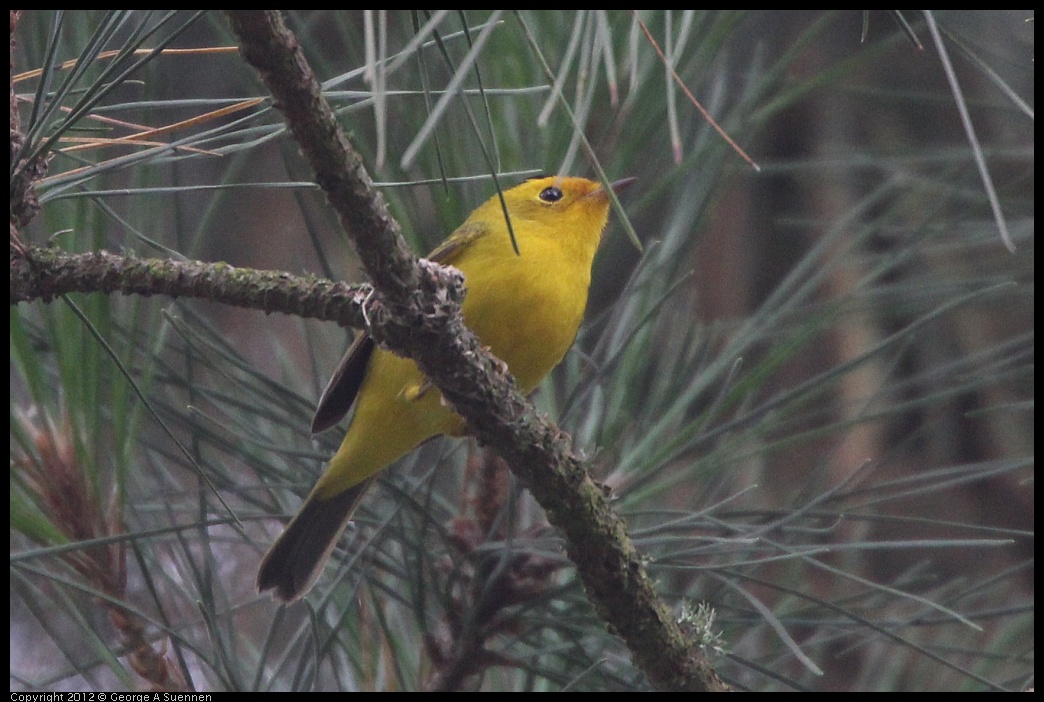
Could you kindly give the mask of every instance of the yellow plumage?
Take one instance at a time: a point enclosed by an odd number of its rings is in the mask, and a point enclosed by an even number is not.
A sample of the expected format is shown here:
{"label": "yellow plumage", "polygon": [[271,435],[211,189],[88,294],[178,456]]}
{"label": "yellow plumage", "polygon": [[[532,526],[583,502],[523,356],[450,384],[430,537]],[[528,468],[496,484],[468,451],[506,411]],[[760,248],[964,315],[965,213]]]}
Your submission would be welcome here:
{"label": "yellow plumage", "polygon": [[[503,193],[519,252],[513,249],[499,196],[492,198],[478,208],[429,258],[463,271],[467,293],[462,309],[464,321],[500,360],[505,361],[523,393],[530,393],[562,358],[574,340],[586,306],[592,263],[608,218],[609,196],[600,184],[585,179],[549,177],[529,180]],[[310,588],[373,476],[425,440],[441,434],[460,435],[466,430],[462,419],[442,404],[441,396],[412,361],[375,347],[364,335],[352,345],[319,402],[312,430],[322,430],[340,419],[355,399],[355,412],[344,439],[301,510],[263,559],[258,576],[258,590],[273,589],[278,600],[294,601]],[[633,181],[625,180],[612,185],[618,191]]]}

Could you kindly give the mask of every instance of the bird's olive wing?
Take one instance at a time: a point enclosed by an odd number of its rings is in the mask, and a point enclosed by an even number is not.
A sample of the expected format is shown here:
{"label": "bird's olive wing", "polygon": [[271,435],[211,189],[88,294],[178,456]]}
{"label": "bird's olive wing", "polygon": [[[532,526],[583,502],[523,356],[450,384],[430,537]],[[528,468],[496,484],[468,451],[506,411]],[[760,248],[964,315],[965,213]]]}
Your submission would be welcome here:
{"label": "bird's olive wing", "polygon": [[428,255],[426,259],[445,265],[454,265],[472,243],[488,233],[488,227],[482,223],[473,222],[462,225],[448,238]]}
{"label": "bird's olive wing", "polygon": [[[321,432],[338,423],[349,411],[361,386],[374,346],[373,339],[363,332],[355,341],[345,354],[322,394],[313,418],[311,429],[313,433]],[[426,258],[447,265],[454,265],[473,242],[488,232],[487,226],[477,223],[466,223],[459,228]],[[423,389],[417,395],[423,395]]]}
{"label": "bird's olive wing", "polygon": [[320,399],[312,421],[311,430],[314,433],[322,432],[336,424],[346,415],[353,403],[363,380],[368,363],[374,348],[373,338],[363,332],[354,342],[345,354],[327,385]]}

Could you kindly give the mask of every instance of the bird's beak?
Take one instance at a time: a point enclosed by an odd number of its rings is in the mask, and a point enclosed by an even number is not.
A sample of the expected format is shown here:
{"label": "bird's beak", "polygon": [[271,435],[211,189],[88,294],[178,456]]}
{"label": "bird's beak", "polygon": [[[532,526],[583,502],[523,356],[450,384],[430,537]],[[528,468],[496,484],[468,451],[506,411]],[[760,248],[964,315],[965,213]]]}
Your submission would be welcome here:
{"label": "bird's beak", "polygon": [[614,182],[609,185],[614,193],[619,194],[624,190],[634,183],[637,179],[633,177],[629,177]]}

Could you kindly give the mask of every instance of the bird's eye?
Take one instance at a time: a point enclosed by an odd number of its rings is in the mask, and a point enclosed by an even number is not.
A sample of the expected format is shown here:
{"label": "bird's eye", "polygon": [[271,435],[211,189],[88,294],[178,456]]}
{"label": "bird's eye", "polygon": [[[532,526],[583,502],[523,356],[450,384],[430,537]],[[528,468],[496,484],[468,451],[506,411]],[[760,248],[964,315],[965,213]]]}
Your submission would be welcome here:
{"label": "bird's eye", "polygon": [[563,194],[559,188],[551,186],[540,192],[539,198],[545,202],[551,203],[556,202],[562,198]]}

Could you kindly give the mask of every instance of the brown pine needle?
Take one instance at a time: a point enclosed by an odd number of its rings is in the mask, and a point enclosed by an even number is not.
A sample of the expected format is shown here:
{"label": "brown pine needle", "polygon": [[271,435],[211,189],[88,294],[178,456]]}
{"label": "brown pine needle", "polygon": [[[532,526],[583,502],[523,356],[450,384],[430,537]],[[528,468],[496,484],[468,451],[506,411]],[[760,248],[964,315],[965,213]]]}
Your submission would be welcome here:
{"label": "brown pine needle", "polygon": [[695,97],[671,65],[670,66],[664,53],[653,37],[645,24],[638,16],[638,11],[634,10],[634,16],[642,31],[670,72],[675,81],[681,88],[685,94],[706,120],[734,150],[744,160],[757,172],[761,172],[761,167],[726,133]]}
{"label": "brown pine needle", "polygon": [[[170,56],[181,55],[200,55],[230,53],[238,52],[238,47],[231,46],[223,47],[202,47],[187,49],[164,49],[160,51],[161,54]],[[15,75],[11,80],[12,84],[40,77],[43,69],[34,69],[29,71]],[[105,60],[113,58],[120,54],[119,49],[100,53],[94,60]],[[59,70],[68,70],[78,65],[80,59],[71,59],[59,65]],[[146,55],[154,52],[150,49],[140,49],[133,51],[134,55]]]}
{"label": "brown pine needle", "polygon": [[[98,139],[88,140],[100,146],[124,143],[140,143],[181,130],[202,124],[227,115],[251,108],[263,102],[264,98],[253,98],[184,120],[160,127],[152,128],[124,123],[120,121],[96,116],[92,116],[100,121],[123,126],[128,126],[141,130],[136,133],[121,137],[109,139]],[[72,147],[62,151],[69,151],[89,148],[90,144],[85,144],[79,147]]]}

